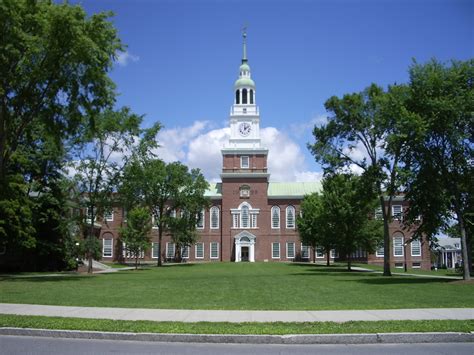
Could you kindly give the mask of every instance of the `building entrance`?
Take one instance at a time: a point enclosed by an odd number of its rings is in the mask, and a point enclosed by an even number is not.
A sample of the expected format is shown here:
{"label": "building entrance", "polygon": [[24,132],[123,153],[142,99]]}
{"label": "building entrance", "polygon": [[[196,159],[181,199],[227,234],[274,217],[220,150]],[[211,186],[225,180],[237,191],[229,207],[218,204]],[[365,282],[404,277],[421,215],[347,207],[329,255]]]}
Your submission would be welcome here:
{"label": "building entrance", "polygon": [[249,260],[249,247],[241,247],[241,261],[246,262],[250,261]]}

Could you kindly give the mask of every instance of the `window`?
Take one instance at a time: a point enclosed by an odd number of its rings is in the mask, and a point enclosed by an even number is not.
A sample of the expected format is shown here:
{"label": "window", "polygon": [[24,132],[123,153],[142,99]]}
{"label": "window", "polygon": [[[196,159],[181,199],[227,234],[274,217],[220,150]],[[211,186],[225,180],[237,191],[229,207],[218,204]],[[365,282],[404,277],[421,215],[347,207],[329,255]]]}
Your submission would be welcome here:
{"label": "window", "polygon": [[254,93],[252,89],[250,91],[250,104],[253,104],[254,102]]}
{"label": "window", "polygon": [[394,256],[403,256],[404,254],[404,248],[403,244],[404,242],[404,238],[401,236],[397,236],[393,238]]}
{"label": "window", "polygon": [[412,268],[421,268],[421,263],[419,262],[413,262],[412,264]]}
{"label": "window", "polygon": [[247,104],[247,89],[243,89],[242,92],[242,104]]}
{"label": "window", "polygon": [[403,268],[404,266],[404,264],[402,263],[395,263],[395,268]]}
{"label": "window", "polygon": [[392,208],[392,213],[393,219],[398,220],[402,220],[402,205],[393,205]]}
{"label": "window", "polygon": [[335,249],[331,249],[330,252],[330,258],[337,258],[339,257],[338,253]]}
{"label": "window", "polygon": [[248,169],[249,167],[249,156],[241,156],[241,168],[244,169]]}
{"label": "window", "polygon": [[382,244],[381,242],[376,250],[376,257],[384,257],[384,244],[382,241]]}
{"label": "window", "polygon": [[289,259],[293,259],[295,256],[295,243],[293,242],[287,242],[286,245],[287,258]]}
{"label": "window", "polygon": [[[122,245],[122,255],[124,258],[131,259],[135,258],[135,253],[131,251],[126,247],[126,243],[123,242]],[[138,257],[139,258],[143,259],[144,257],[144,252],[145,251],[141,250],[137,253],[139,254]]]}
{"label": "window", "polygon": [[114,214],[113,209],[111,209],[106,211],[105,211],[104,215],[104,219],[109,222],[113,221],[114,219]]}
{"label": "window", "polygon": [[295,228],[295,208],[292,206],[288,206],[286,209],[286,227],[287,229],[291,229]]}
{"label": "window", "polygon": [[379,207],[375,210],[375,219],[378,220],[382,220],[383,218],[383,214],[382,209],[383,208]]}
{"label": "window", "polygon": [[213,206],[210,210],[210,228],[213,229],[218,229],[219,227],[219,209],[217,206]]}
{"label": "window", "polygon": [[244,205],[241,209],[241,228],[249,228],[249,210],[248,206]]}
{"label": "window", "polygon": [[411,256],[421,256],[421,245],[420,240],[413,240],[411,243]]}
{"label": "window", "polygon": [[202,243],[196,243],[195,248],[195,256],[197,259],[201,259],[204,258],[204,244]]}
{"label": "window", "polygon": [[318,246],[317,248],[316,246],[316,258],[324,258],[324,255],[323,248]]}
{"label": "window", "polygon": [[238,90],[236,90],[236,104],[240,104],[240,91]]}
{"label": "window", "polygon": [[273,206],[271,210],[271,225],[272,229],[279,229],[280,227],[280,208],[277,206]]}
{"label": "window", "polygon": [[304,259],[308,259],[309,257],[309,246],[303,245],[301,247],[301,258]]}
{"label": "window", "polygon": [[152,245],[152,258],[154,259],[158,259],[159,255],[159,243],[157,242],[153,242]]}
{"label": "window", "polygon": [[272,243],[272,257],[273,259],[277,259],[280,258],[280,243]]}
{"label": "window", "polygon": [[238,228],[239,226],[239,214],[234,214],[232,215],[233,219],[233,228]]}
{"label": "window", "polygon": [[113,255],[113,239],[103,239],[103,257],[112,257]]}
{"label": "window", "polygon": [[173,243],[168,242],[167,244],[166,242],[166,255],[168,259],[173,259],[175,255],[175,244]]}
{"label": "window", "polygon": [[210,258],[213,259],[217,259],[219,255],[219,243],[217,242],[211,242],[210,245]]}
{"label": "window", "polygon": [[177,217],[177,213],[175,209],[173,209],[172,211],[171,209],[170,216],[171,218],[175,218]]}
{"label": "window", "polygon": [[186,245],[181,248],[181,257],[184,259],[188,259],[189,257],[189,246]]}
{"label": "window", "polygon": [[86,219],[90,222],[92,218],[92,214],[94,214],[94,221],[96,220],[97,216],[97,211],[95,207],[93,208],[87,207],[86,212]]}
{"label": "window", "polygon": [[254,214],[249,215],[251,216],[251,228],[257,228],[257,216],[258,215]]}
{"label": "window", "polygon": [[199,229],[204,229],[204,222],[205,214],[205,210],[203,209],[199,214],[198,212],[197,219],[196,228]]}
{"label": "window", "polygon": [[152,228],[154,229],[158,229],[158,220],[156,219],[154,214],[152,214]]}

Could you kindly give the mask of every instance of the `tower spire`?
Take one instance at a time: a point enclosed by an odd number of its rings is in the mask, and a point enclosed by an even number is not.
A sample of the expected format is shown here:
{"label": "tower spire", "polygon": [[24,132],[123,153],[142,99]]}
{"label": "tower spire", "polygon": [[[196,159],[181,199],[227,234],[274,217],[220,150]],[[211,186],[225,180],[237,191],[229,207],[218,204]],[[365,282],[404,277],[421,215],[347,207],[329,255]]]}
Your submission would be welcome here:
{"label": "tower spire", "polygon": [[247,27],[246,25],[242,28],[243,46],[243,53],[242,64],[247,63],[247,52],[246,43],[247,31]]}

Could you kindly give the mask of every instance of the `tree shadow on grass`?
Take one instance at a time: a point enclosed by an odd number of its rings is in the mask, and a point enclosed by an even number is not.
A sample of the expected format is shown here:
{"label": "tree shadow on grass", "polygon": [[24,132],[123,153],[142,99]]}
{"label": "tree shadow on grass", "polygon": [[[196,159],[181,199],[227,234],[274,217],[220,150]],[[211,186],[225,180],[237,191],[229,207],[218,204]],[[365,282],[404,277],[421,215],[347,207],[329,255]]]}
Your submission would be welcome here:
{"label": "tree shadow on grass", "polygon": [[87,279],[90,279],[91,276],[97,276],[95,275],[59,275],[57,276],[4,276],[0,277],[0,282],[21,282],[25,281],[30,282],[50,282],[55,281],[53,282],[60,281],[79,281]]}
{"label": "tree shadow on grass", "polygon": [[406,276],[394,277],[385,277],[373,275],[376,277],[363,278],[356,280],[336,280],[339,281],[349,281],[356,282],[373,285],[395,285],[402,284],[409,285],[424,284],[447,283],[453,282],[454,280],[423,277],[410,277]]}

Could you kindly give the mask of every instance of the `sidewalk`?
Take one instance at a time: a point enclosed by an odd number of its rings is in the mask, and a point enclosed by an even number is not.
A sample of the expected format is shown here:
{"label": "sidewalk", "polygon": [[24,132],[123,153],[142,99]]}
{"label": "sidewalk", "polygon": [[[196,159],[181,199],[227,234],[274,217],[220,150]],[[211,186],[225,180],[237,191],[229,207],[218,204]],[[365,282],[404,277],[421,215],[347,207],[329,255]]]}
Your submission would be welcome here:
{"label": "sidewalk", "polygon": [[245,322],[315,322],[332,321],[336,322],[359,321],[404,320],[434,320],[438,319],[465,320],[474,319],[474,308],[440,308],[412,309],[364,310],[311,311],[247,311],[225,310],[180,310],[158,309],[122,308],[80,307],[0,303],[0,314],[32,315],[66,317],[124,320],[176,321],[181,322],[230,322],[234,323]]}

